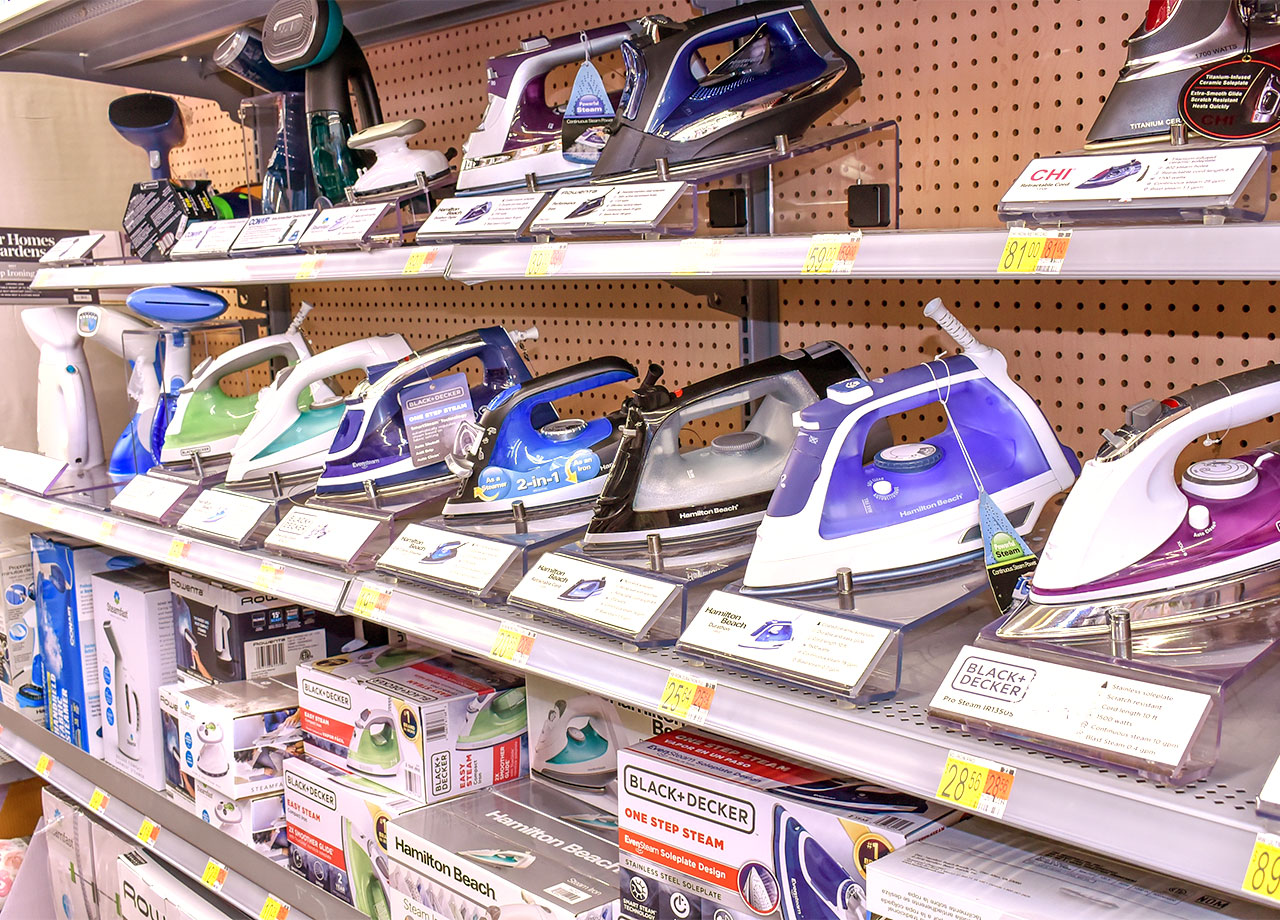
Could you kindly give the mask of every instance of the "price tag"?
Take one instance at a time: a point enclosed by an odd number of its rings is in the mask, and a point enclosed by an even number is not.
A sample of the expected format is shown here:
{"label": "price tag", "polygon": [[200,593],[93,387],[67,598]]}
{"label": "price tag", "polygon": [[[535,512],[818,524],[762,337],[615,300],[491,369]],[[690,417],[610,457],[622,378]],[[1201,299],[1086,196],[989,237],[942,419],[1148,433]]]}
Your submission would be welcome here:
{"label": "price tag", "polygon": [[525,274],[529,277],[550,275],[558,273],[563,263],[567,249],[567,243],[536,244],[531,248]]}
{"label": "price tag", "polygon": [[14,501],[15,497],[13,493],[5,490],[4,492],[0,492],[0,508],[8,508]]}
{"label": "price tag", "polygon": [[228,875],[228,870],[224,865],[213,859],[209,859],[202,873],[200,881],[206,887],[215,892],[220,891]]}
{"label": "price tag", "polygon": [[489,653],[491,657],[522,667],[527,665],[537,635],[529,629],[505,620],[500,625]]}
{"label": "price tag", "polygon": [[721,252],[721,239],[696,238],[680,240],[672,275],[702,274],[712,272]]}
{"label": "price tag", "polygon": [[1003,816],[1012,790],[1016,773],[1015,769],[982,759],[951,751],[943,769],[936,796],[949,804],[955,804],[997,819]]}
{"label": "price tag", "polygon": [[166,556],[166,561],[182,561],[188,556],[190,548],[190,541],[180,538],[173,538]]}
{"label": "price tag", "polygon": [[1259,833],[1250,856],[1242,888],[1247,893],[1258,895],[1280,903],[1280,836],[1272,834]]}
{"label": "price tag", "polygon": [[259,920],[286,920],[290,912],[290,906],[273,895],[268,894],[261,909],[258,914]]}
{"label": "price tag", "polygon": [[102,815],[106,808],[110,800],[109,796],[99,788],[95,788],[88,803],[88,807],[98,815]]}
{"label": "price tag", "polygon": [[312,256],[303,259],[295,275],[295,280],[304,280],[314,278],[317,274],[323,262],[323,257],[319,256]]}
{"label": "price tag", "polygon": [[159,835],[161,829],[159,825],[151,819],[144,817],[140,826],[135,836],[141,843],[150,848],[154,847]]}
{"label": "price tag", "polygon": [[716,687],[715,681],[693,676],[685,672],[674,671],[670,672],[659,702],[659,710],[691,723],[698,724],[705,724]]}
{"label": "price tag", "polygon": [[1063,268],[1072,230],[1031,230],[1024,228],[1012,228],[1009,233],[997,267],[999,273],[1018,273],[1059,274]]}
{"label": "price tag", "polygon": [[54,763],[53,759],[47,754],[41,753],[37,761],[35,768],[36,773],[46,779],[48,779],[52,767]]}
{"label": "price tag", "polygon": [[390,588],[364,582],[356,599],[352,614],[358,617],[375,621],[385,621],[391,595]]}
{"label": "price tag", "polygon": [[117,522],[109,519],[104,519],[100,521],[98,540],[103,543],[113,538],[116,530]]}
{"label": "price tag", "polygon": [[417,247],[410,253],[401,272],[406,275],[419,273],[433,265],[438,253],[437,247]]}
{"label": "price tag", "polygon": [[254,582],[255,587],[264,591],[271,592],[275,590],[284,571],[284,567],[263,560]]}
{"label": "price tag", "polygon": [[861,230],[853,233],[831,234],[816,234],[811,239],[802,268],[802,274],[848,274],[852,272],[862,239]]}

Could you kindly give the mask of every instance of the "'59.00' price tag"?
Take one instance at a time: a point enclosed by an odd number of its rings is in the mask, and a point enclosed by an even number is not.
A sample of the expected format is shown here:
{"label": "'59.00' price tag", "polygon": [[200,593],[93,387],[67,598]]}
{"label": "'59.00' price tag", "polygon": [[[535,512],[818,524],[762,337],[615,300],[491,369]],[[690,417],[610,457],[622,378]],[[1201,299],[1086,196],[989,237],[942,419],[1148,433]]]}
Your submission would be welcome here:
{"label": "'59.00' price tag", "polygon": [[1002,817],[1007,806],[1016,774],[1014,768],[1001,765],[991,761],[951,751],[945,764],[936,795],[943,800],[997,819]]}
{"label": "'59.00' price tag", "polygon": [[1024,228],[1011,228],[997,266],[998,273],[1059,274],[1062,270],[1071,236],[1072,230],[1036,230]]}
{"label": "'59.00' price tag", "polygon": [[691,723],[698,724],[705,724],[716,689],[715,682],[705,678],[697,677],[685,672],[674,670],[670,672],[659,702],[659,710]]}
{"label": "'59.00' price tag", "polygon": [[802,268],[802,274],[851,274],[862,240],[861,230],[850,233],[828,234],[816,234],[811,239]]}
{"label": "'59.00' price tag", "polygon": [[526,628],[505,620],[500,625],[490,652],[491,657],[522,667],[528,663],[536,637],[535,633]]}

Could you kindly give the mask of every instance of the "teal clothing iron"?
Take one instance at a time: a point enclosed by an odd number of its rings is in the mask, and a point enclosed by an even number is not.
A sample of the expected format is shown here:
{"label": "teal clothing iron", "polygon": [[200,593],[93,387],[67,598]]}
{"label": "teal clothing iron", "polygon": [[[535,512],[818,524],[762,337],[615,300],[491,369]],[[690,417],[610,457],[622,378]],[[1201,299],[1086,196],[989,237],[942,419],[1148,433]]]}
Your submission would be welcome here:
{"label": "teal clothing iron", "polygon": [[492,747],[522,736],[528,729],[525,687],[518,687],[476,698],[468,707],[466,729],[458,736],[457,747],[460,751]]}
{"label": "teal clothing iron", "polygon": [[567,701],[558,699],[548,714],[534,748],[531,769],[539,776],[561,784],[589,789],[603,790],[616,779],[619,742],[622,732],[620,718],[613,704],[599,697],[584,694]]}

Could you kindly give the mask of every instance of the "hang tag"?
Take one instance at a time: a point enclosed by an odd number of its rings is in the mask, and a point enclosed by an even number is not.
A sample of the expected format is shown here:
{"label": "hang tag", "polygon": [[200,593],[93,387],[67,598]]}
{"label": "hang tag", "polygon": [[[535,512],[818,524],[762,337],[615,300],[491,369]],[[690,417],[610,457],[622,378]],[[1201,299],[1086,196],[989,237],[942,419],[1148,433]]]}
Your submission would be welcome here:
{"label": "hang tag", "polygon": [[412,461],[415,468],[441,463],[452,452],[457,432],[463,421],[476,419],[465,373],[456,373],[430,379],[404,388],[399,395]]}
{"label": "hang tag", "polygon": [[1030,573],[1036,566],[1037,558],[1015,528],[986,492],[979,493],[979,515],[984,547],[984,562],[993,593],[1001,613],[1007,612],[1015,602],[1025,597],[1029,586]]}
{"label": "hang tag", "polygon": [[578,70],[564,114],[561,140],[564,159],[574,163],[593,164],[597,162],[610,133],[609,129],[614,120],[615,112],[599,72],[590,61],[586,59]]}

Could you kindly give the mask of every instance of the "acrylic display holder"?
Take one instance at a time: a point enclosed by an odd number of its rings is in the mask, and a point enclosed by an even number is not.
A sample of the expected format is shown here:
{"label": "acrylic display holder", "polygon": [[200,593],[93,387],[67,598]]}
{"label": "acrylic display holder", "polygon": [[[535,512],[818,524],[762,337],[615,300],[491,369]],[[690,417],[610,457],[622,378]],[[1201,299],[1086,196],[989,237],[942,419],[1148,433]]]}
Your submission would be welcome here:
{"label": "acrylic display holder", "polygon": [[910,587],[884,588],[854,586],[844,580],[844,590],[795,596],[765,596],[743,593],[739,582],[713,594],[692,618],[679,638],[676,650],[687,657],[839,697],[851,703],[862,704],[888,699],[900,691],[905,657],[921,654],[955,631],[958,617],[972,624],[962,635],[969,635],[992,616],[982,601],[990,588],[984,571],[972,567]]}
{"label": "acrylic display holder", "polygon": [[[684,182],[662,182],[658,183],[564,187],[556,191],[532,220],[528,231],[541,241],[552,237],[640,235],[646,238],[665,236],[692,236],[699,222],[699,197],[693,186]],[[680,201],[688,201],[688,208],[679,208],[679,216],[673,213]]]}
{"label": "acrylic display holder", "polygon": [[236,548],[255,548],[260,546],[288,509],[288,503],[263,499],[221,487],[202,489],[181,515],[176,526],[179,532]]}
{"label": "acrylic display holder", "polygon": [[366,512],[350,507],[341,510],[305,505],[295,505],[281,510],[279,520],[263,540],[264,549],[296,558],[319,562],[350,572],[366,571],[372,568],[377,556],[391,544],[393,516],[384,512]]}
{"label": "acrylic display holder", "polygon": [[144,475],[135,477],[118,490],[109,502],[111,510],[137,519],[165,525],[175,525],[201,492],[200,485],[188,481],[167,479],[161,476]]}

